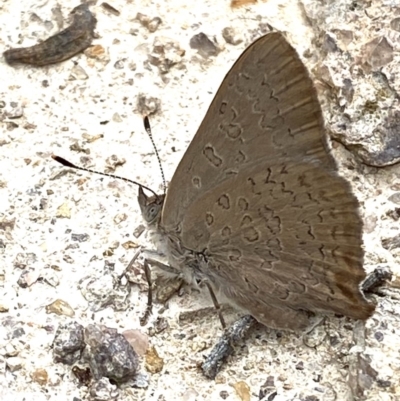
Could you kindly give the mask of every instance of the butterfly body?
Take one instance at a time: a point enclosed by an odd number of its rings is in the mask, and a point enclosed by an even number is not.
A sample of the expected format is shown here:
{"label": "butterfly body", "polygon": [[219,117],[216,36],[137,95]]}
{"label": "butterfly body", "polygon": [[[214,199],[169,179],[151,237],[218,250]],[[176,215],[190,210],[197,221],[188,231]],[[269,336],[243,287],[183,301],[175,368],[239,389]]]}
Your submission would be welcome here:
{"label": "butterfly body", "polygon": [[254,42],[241,56],[226,76],[196,134],[178,167],[165,196],[147,197],[141,188],[139,192],[139,204],[160,252],[166,256],[168,263],[190,283],[204,280],[233,303],[269,327],[294,330],[307,327],[309,312],[338,313],[357,319],[367,319],[375,308],[364,297],[359,287],[366,276],[363,268],[362,223],[358,210],[358,202],[349,185],[337,172],[337,168],[326,141],[321,110],[314,87],[306,69],[295,51],[280,33],[271,33]]}

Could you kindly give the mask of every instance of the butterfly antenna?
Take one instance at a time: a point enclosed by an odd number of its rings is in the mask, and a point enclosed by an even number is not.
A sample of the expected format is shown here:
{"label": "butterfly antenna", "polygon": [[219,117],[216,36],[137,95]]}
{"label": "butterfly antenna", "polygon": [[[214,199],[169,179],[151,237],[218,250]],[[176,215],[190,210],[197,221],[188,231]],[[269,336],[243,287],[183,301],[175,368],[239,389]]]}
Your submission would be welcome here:
{"label": "butterfly antenna", "polygon": [[50,156],[56,161],[66,167],[69,167],[74,169],[83,171],[93,173],[104,176],[122,180],[129,183],[137,185],[149,191],[155,195],[157,198],[158,196],[154,191],[147,187],[133,180],[122,177],[117,175],[100,172],[90,169],[78,166],[61,157],[54,155]]}
{"label": "butterfly antenna", "polygon": [[166,190],[166,185],[164,173],[158,151],[155,144],[152,134],[149,120],[148,116],[144,116],[144,126],[147,133],[150,139],[158,161],[163,183],[163,190],[165,196]]}

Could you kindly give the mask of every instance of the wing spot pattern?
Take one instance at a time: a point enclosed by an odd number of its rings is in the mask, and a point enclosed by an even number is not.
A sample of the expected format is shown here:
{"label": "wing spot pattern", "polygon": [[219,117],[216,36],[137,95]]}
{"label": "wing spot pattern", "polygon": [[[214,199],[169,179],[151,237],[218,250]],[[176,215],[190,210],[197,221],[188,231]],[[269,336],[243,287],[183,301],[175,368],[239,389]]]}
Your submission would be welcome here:
{"label": "wing spot pattern", "polygon": [[217,202],[218,202],[218,204],[222,209],[229,210],[230,208],[230,199],[228,195],[226,194],[222,195],[221,195]]}
{"label": "wing spot pattern", "polygon": [[229,226],[225,226],[221,231],[221,235],[224,237],[229,237],[231,235],[232,231],[230,227]]}
{"label": "wing spot pattern", "polygon": [[209,227],[210,226],[214,223],[214,217],[212,213],[208,212],[206,215],[206,223]]}
{"label": "wing spot pattern", "polygon": [[249,207],[249,203],[245,198],[241,197],[239,197],[237,203],[240,210],[241,211],[247,211]]}
{"label": "wing spot pattern", "polygon": [[247,241],[248,242],[253,243],[259,240],[260,236],[259,232],[253,227],[252,226],[244,229],[242,233],[243,239]]}
{"label": "wing spot pattern", "polygon": [[264,205],[263,207],[258,209],[258,214],[261,219],[264,220],[266,229],[274,236],[279,235],[277,234],[281,233],[282,228],[282,224],[281,220],[279,216],[275,215],[273,210]]}
{"label": "wing spot pattern", "polygon": [[235,262],[240,261],[241,257],[242,257],[242,253],[239,249],[235,248],[231,249],[230,249],[228,253],[228,257],[230,261]]}
{"label": "wing spot pattern", "polygon": [[239,138],[242,134],[243,133],[243,129],[239,123],[235,123],[229,122],[231,123],[227,123],[219,124],[219,128],[225,135],[231,139],[235,139]]}
{"label": "wing spot pattern", "polygon": [[251,223],[252,223],[253,220],[250,215],[246,214],[247,215],[244,215],[241,221],[241,226],[247,225]]}
{"label": "wing spot pattern", "polygon": [[200,177],[196,176],[192,178],[192,182],[194,187],[199,188],[201,188],[201,181]]}
{"label": "wing spot pattern", "polygon": [[212,165],[216,167],[220,167],[222,164],[223,163],[222,158],[217,155],[214,148],[210,144],[203,149],[203,154],[206,158]]}

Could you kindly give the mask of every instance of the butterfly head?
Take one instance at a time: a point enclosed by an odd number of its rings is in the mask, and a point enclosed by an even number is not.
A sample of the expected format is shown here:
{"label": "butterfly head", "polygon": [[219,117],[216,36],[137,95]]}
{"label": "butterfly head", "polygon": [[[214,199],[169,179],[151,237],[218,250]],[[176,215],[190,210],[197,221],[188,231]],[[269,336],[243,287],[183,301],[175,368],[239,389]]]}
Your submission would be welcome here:
{"label": "butterfly head", "polygon": [[148,226],[154,225],[159,223],[161,216],[162,209],[165,197],[165,195],[156,195],[148,196],[144,193],[143,188],[139,185],[138,201],[141,211],[143,217]]}

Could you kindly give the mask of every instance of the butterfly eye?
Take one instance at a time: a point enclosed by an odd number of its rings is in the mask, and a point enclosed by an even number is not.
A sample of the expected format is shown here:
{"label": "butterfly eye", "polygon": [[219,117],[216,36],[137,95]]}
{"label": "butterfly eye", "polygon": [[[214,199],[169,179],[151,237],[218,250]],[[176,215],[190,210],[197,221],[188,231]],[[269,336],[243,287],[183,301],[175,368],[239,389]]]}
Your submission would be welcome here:
{"label": "butterfly eye", "polygon": [[149,222],[156,218],[158,213],[158,208],[154,205],[148,209],[148,220]]}

